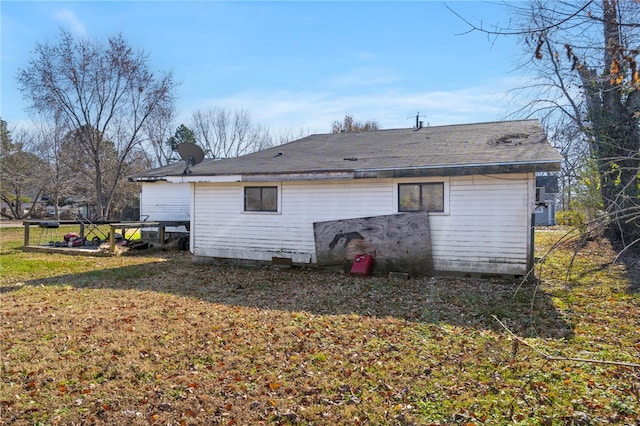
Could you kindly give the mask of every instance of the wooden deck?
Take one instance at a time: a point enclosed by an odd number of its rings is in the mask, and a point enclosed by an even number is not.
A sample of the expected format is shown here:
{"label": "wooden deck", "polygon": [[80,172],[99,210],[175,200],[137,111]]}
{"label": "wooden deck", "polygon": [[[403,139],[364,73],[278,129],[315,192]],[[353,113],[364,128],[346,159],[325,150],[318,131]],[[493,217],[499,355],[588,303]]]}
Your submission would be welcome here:
{"label": "wooden deck", "polygon": [[[62,220],[58,221],[48,220],[28,220],[23,222],[24,228],[24,251],[37,252],[60,253],[64,254],[77,255],[109,256],[115,253],[117,244],[116,235],[118,232],[125,238],[128,230],[141,230],[144,228],[158,228],[158,238],[156,242],[160,245],[164,244],[166,227],[184,226],[189,227],[189,221],[155,221],[99,222],[91,222],[75,220]],[[71,247],[47,243],[42,245],[42,233],[55,234],[53,230],[63,225],[77,225],[79,228],[79,237],[84,238],[86,233],[93,233],[91,227],[96,226],[108,226],[109,230],[106,240],[109,244],[109,250],[100,249],[100,244]],[[33,245],[31,241],[31,226],[37,226],[41,231],[41,235],[37,245]],[[51,240],[51,238],[45,238],[45,240]]]}

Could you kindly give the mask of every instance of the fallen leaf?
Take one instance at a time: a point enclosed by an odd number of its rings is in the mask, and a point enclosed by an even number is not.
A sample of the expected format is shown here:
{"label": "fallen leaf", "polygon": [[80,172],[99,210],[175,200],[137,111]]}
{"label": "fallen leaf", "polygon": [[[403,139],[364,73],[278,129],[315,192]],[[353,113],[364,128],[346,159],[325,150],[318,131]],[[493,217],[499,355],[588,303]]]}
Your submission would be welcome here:
{"label": "fallen leaf", "polygon": [[270,390],[274,391],[280,389],[282,385],[280,383],[274,382],[270,382],[268,385]]}

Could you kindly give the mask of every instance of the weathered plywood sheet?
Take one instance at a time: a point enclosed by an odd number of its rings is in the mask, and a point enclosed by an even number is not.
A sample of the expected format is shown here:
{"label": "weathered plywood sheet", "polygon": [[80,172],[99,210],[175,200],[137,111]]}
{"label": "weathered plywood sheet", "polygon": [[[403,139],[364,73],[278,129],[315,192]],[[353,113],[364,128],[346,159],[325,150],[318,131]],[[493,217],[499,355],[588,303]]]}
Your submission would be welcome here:
{"label": "weathered plywood sheet", "polygon": [[433,264],[428,213],[408,213],[319,222],[313,222],[317,264],[321,266],[342,265],[346,270],[350,269],[354,257],[359,254],[371,254],[374,258],[372,274],[383,275],[393,271],[406,272],[413,276],[433,276]]}

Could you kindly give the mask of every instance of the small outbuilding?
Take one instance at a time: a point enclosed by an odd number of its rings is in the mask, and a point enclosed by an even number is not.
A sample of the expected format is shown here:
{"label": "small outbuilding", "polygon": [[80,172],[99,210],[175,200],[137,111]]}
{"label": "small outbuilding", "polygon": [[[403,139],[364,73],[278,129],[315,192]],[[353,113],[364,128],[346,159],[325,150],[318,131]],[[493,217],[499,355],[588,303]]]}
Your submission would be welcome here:
{"label": "small outbuilding", "polygon": [[[417,275],[460,273],[525,275],[532,265],[534,212],[536,205],[536,173],[560,170],[561,155],[550,145],[538,120],[511,121],[384,130],[368,132],[312,135],[283,145],[235,158],[204,161],[185,170],[184,163],[136,175],[131,179],[153,185],[161,181],[162,193],[172,185],[189,196],[190,249],[197,260],[209,259],[302,264],[349,267],[355,256],[367,254],[373,257],[373,273],[402,272]],[[141,212],[150,211],[141,204]],[[143,193],[143,204],[149,198]]]}

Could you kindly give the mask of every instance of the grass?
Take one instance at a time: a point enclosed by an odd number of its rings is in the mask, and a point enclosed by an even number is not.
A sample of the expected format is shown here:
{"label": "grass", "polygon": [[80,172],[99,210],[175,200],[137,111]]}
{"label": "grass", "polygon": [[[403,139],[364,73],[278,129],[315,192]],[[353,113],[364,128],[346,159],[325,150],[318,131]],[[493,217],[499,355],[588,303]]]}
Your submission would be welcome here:
{"label": "grass", "polygon": [[[0,281],[1,340],[0,424],[226,424],[386,424],[390,425],[499,424],[637,424],[640,420],[640,369],[628,366],[546,360],[531,347],[551,355],[633,363],[640,363],[640,296],[638,292],[638,264],[609,266],[614,254],[605,242],[590,242],[575,258],[567,280],[567,268],[573,257],[573,243],[562,244],[539,264],[540,286],[515,279],[430,278],[395,281],[377,277],[361,278],[304,269],[243,268],[193,264],[188,253],[158,250],[114,257],[69,256],[22,252],[22,229],[0,229],[2,275]],[[562,230],[538,230],[538,258],[562,235]],[[518,345],[493,317],[499,318],[523,342]]]}

